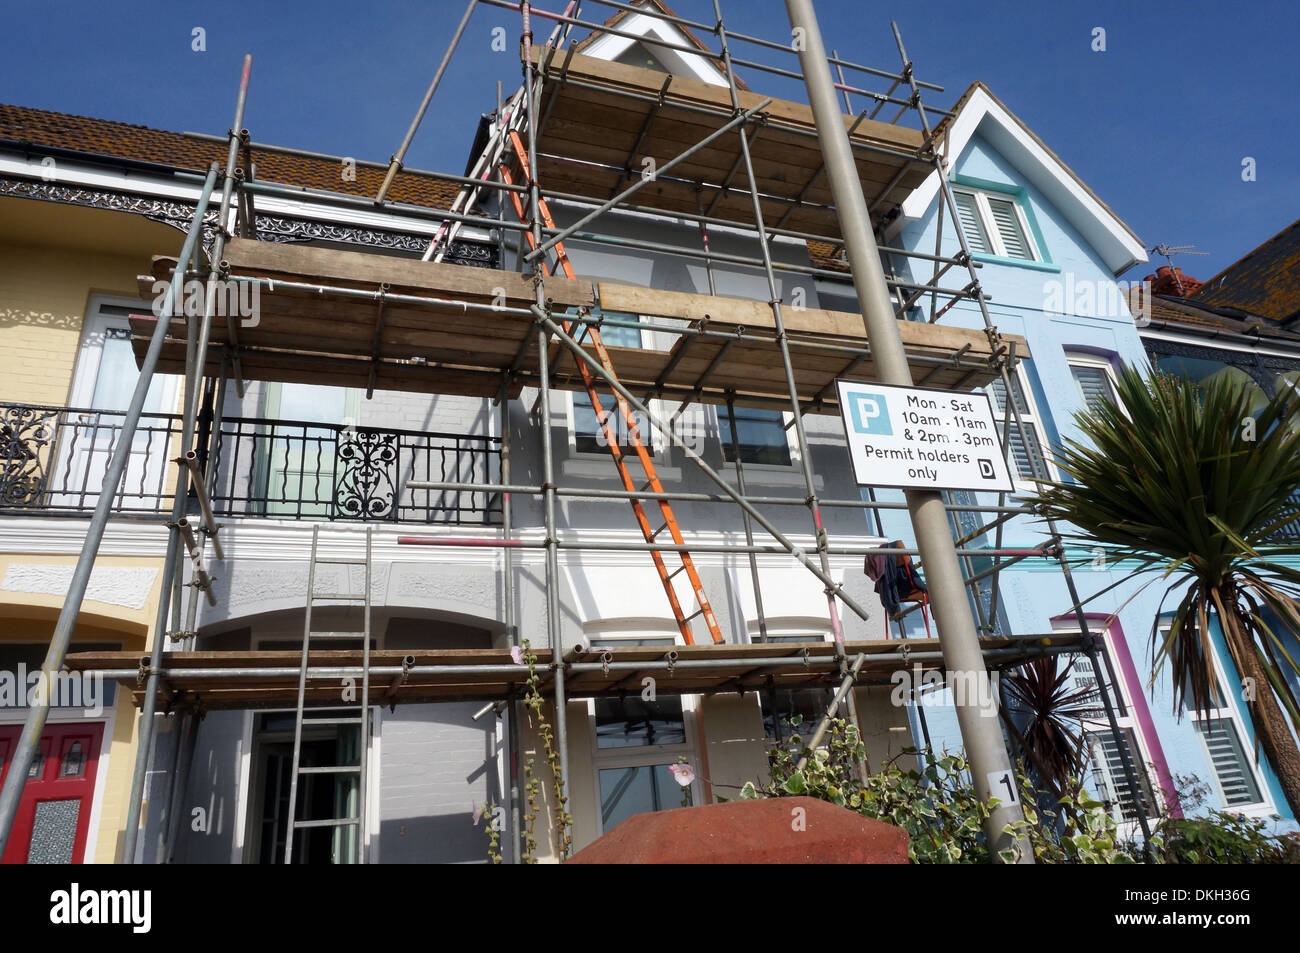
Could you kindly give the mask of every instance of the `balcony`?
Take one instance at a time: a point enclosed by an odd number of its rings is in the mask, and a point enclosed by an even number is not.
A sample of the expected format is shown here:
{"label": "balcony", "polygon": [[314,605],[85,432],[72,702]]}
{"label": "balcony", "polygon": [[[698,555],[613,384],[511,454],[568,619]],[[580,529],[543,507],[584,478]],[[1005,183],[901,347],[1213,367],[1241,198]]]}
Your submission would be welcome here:
{"label": "balcony", "polygon": [[[237,417],[221,420],[210,494],[216,516],[282,519],[476,525],[495,525],[501,522],[500,494],[410,489],[409,482],[500,482],[500,439],[495,437],[340,426],[310,422]],[[122,438],[124,412],[0,403],[0,511],[12,515],[31,513],[76,516],[90,513],[99,500],[109,459]],[[128,465],[113,498],[113,513],[125,515],[170,515],[176,467],[170,462],[180,453],[181,415],[145,413],[132,440]],[[206,418],[200,422],[199,445],[211,424]]]}

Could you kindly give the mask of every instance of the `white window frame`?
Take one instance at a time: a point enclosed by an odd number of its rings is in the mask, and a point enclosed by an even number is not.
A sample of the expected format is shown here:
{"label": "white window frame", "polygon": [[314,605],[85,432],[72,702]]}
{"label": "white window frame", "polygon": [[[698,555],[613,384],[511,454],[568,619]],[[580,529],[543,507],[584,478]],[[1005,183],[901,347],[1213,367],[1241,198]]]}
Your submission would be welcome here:
{"label": "white window frame", "polygon": [[[833,637],[828,624],[812,620],[767,617],[766,621],[767,635],[772,644],[815,643],[832,641]],[[761,632],[757,619],[747,620],[746,626],[750,644],[757,645],[765,644],[760,641]],[[810,684],[787,690],[796,691],[821,688],[834,689],[830,686],[821,686]],[[806,740],[810,737],[807,732],[815,730],[815,726],[798,733]],[[755,693],[760,713],[760,724],[762,721],[762,701]],[[766,728],[764,724],[765,742],[772,743],[774,738],[766,734]],[[746,463],[746,471],[750,467]]]}
{"label": "white window frame", "polygon": [[[971,252],[973,255],[986,254],[1013,262],[1020,261],[1044,263],[1045,259],[1038,245],[1018,196],[1014,193],[993,191],[965,185],[955,184],[951,186],[954,194],[965,194],[972,198],[989,246],[988,253]],[[1011,203],[1027,249],[1032,257],[1024,258],[1008,254],[988,202],[989,196]]]}
{"label": "white window frame", "polygon": [[[258,715],[294,713],[296,708],[269,708],[245,711],[240,762],[237,774],[236,827],[232,841],[232,864],[250,864],[255,862],[261,840],[258,825],[262,802],[260,786],[265,779],[256,777],[257,757],[265,734],[256,730]],[[362,840],[368,863],[379,863],[382,790],[382,737],[383,705],[374,703],[367,723],[370,733],[367,761],[367,787],[365,828]],[[296,639],[301,644],[301,630],[291,631],[291,622],[285,621],[263,629],[254,628],[250,641],[254,651],[264,650],[265,643],[286,642]],[[371,652],[383,649],[386,625],[370,635],[375,644]],[[287,627],[277,632],[280,625]]]}
{"label": "white window frame", "polygon": [[[565,423],[567,434],[567,458],[564,462],[563,468],[565,475],[606,477],[610,475],[609,464],[611,456],[607,449],[595,452],[578,450],[575,404],[575,396],[586,391],[565,391],[564,405]],[[680,471],[662,466],[669,462],[668,452],[670,441],[654,428],[650,426],[651,455],[661,479],[680,479]],[[663,402],[659,400],[646,401],[647,409],[662,420],[667,416]],[[642,327],[639,331],[642,349],[654,350],[652,330]],[[617,419],[618,410],[616,401],[613,406],[605,409]],[[644,324],[645,315],[637,314],[637,320]],[[682,416],[693,413],[695,408],[688,408]],[[620,420],[615,429],[623,426]],[[633,470],[634,477],[640,470]]]}
{"label": "white window frame", "polygon": [[[1210,782],[1219,800],[1219,809],[1225,812],[1250,817],[1267,817],[1277,813],[1267,784],[1259,769],[1258,761],[1252,757],[1252,749],[1243,719],[1236,707],[1236,699],[1224,689],[1229,683],[1216,651],[1211,656],[1212,669],[1216,690],[1224,703],[1223,707],[1211,709],[1208,719],[1230,722],[1235,730],[1238,744],[1241,749],[1245,766],[1253,778],[1262,800],[1245,805],[1228,805],[1207,744],[1199,725],[1208,718],[1205,714],[1192,707],[1184,707],[1184,712],[1194,724],[1198,743],[1205,760]],[[1159,631],[1162,638],[1168,635],[1169,625],[1161,625]]]}
{"label": "white window frame", "polygon": [[[1046,478],[1054,481],[1059,480],[1059,474],[1052,460],[1051,451],[1052,447],[1042,423],[1042,417],[1022,363],[1017,363],[1010,373],[1016,377],[1025,400],[1026,408],[1020,412],[1021,419],[1037,441],[1046,469]],[[1016,491],[1033,492],[1037,485],[1033,478],[1018,474],[1013,455],[1009,453],[1007,447],[1003,446],[1003,452],[1007,459],[1009,471]],[[999,407],[996,393],[990,383],[983,391],[989,396],[994,415],[994,425],[1000,442],[1002,437],[1002,425],[1005,407]],[[1010,425],[1016,426],[1016,416],[1013,408]],[[1009,393],[1007,398],[1014,401],[1014,395]]]}
{"label": "white window frame", "polygon": [[[1140,787],[1143,781],[1151,794],[1154,810],[1161,815],[1167,811],[1164,795],[1146,740],[1133,714],[1133,702],[1118,670],[1111,627],[1090,629],[1094,635],[1100,634],[1103,650],[1111,662],[1111,666],[1100,660],[1101,674],[1118,694],[1121,705],[1116,707],[1115,716],[1117,725],[1134,739],[1136,750],[1131,752],[1140,762],[1133,765]],[[1121,806],[1116,802],[1112,815],[1117,823],[1117,830],[1121,837],[1129,838],[1137,835],[1140,825],[1138,819],[1127,821],[1123,819]],[[1110,721],[1103,714],[1095,719],[1082,719],[1081,725],[1085,735],[1111,733]],[[1103,794],[1095,788],[1095,777],[1098,772],[1093,753],[1089,748],[1086,763],[1090,786],[1098,797]],[[1074,624],[1055,622],[1052,632],[1062,634],[1082,634]],[[1081,673],[1095,683],[1094,675],[1079,668],[1080,664],[1088,664],[1085,656],[1081,654],[1076,656],[1071,664],[1074,671]],[[1095,707],[1104,708],[1104,700],[1098,697]],[[1116,678],[1110,682],[1109,675],[1112,668],[1116,671]]]}
{"label": "white window frame", "polygon": [[[802,460],[797,441],[792,437],[793,417],[791,412],[781,411],[781,421],[790,459],[790,464],[766,464],[745,462],[743,466],[747,477],[751,472],[755,474],[755,482],[764,483],[763,473],[775,476],[780,483],[779,475],[798,473],[801,467]],[[723,462],[721,473],[734,473],[736,469],[736,462],[727,460],[726,455],[731,445],[729,425],[724,427],[721,421],[720,411],[726,405],[717,405],[712,411],[712,426],[718,440]]]}
{"label": "white window frame", "polygon": [[[607,748],[598,747],[595,699],[587,699],[588,737],[592,768],[590,782],[593,800],[597,837],[605,833],[600,785],[600,772],[604,769],[631,767],[647,767],[676,764],[683,756],[696,775],[690,786],[692,805],[705,804],[698,737],[700,696],[683,694],[681,698],[685,742],[680,744]],[[624,628],[588,631],[585,636],[589,644],[628,642],[634,644],[639,640],[661,640],[665,647],[684,644],[680,632],[670,633],[662,628],[639,630],[630,627]]]}
{"label": "white window frame", "polygon": [[1065,353],[1068,367],[1071,371],[1071,379],[1075,384],[1078,392],[1081,409],[1087,410],[1087,405],[1077,381],[1073,377],[1072,367],[1084,367],[1100,369],[1104,372],[1111,390],[1111,396],[1122,409],[1122,403],[1119,398],[1118,379],[1113,364],[1105,358],[1094,354],[1066,349]]}

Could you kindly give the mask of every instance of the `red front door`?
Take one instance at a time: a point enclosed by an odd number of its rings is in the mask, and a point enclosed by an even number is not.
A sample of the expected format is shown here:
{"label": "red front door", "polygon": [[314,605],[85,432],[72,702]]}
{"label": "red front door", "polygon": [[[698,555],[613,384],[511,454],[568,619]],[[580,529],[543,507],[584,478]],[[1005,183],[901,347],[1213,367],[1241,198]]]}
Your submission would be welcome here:
{"label": "red front door", "polygon": [[[85,851],[103,725],[96,723],[48,724],[41,739],[39,757],[33,761],[8,843],[2,859],[3,863],[81,863]],[[21,731],[20,724],[0,727],[0,784],[8,772]]]}

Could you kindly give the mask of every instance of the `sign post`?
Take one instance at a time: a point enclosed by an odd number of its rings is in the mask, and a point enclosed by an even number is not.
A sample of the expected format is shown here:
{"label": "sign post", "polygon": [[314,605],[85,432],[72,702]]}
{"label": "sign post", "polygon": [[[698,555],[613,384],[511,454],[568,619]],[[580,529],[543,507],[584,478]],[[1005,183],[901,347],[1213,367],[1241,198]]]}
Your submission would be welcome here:
{"label": "sign post", "polygon": [[[784,0],[817,129],[829,184],[877,376],[887,383],[910,389],[913,379],[869,213],[812,0]],[[923,489],[910,484],[904,493],[927,580],[946,670],[986,680],[987,672],[945,506],[936,478]],[[1004,858],[1003,848],[1011,848],[1019,863],[1032,863],[1032,849],[1024,839],[1007,834],[1007,826],[1024,818],[1019,805],[1004,802],[988,779],[1012,767],[998,720],[984,717],[978,706],[959,704],[956,712],[978,795],[992,806],[984,828],[996,857]],[[933,461],[920,460],[905,469],[920,470]]]}

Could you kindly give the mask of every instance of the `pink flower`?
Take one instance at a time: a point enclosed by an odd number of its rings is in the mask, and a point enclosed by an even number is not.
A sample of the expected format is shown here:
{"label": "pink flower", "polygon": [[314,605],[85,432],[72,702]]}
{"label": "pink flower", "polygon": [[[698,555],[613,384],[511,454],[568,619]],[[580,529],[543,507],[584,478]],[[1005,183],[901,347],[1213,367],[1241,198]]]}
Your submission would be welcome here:
{"label": "pink flower", "polygon": [[677,783],[682,787],[687,787],[695,780],[695,774],[690,764],[670,764],[669,769]]}
{"label": "pink flower", "polygon": [[477,826],[482,816],[483,806],[477,805],[477,803],[472,801],[472,813],[473,825]]}
{"label": "pink flower", "polygon": [[514,663],[518,665],[522,665],[525,664],[523,654],[522,646],[513,646],[510,650],[510,655]]}

